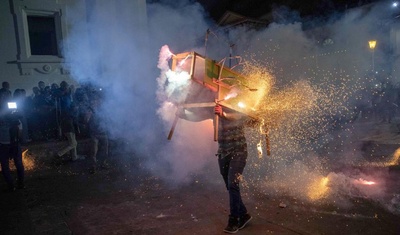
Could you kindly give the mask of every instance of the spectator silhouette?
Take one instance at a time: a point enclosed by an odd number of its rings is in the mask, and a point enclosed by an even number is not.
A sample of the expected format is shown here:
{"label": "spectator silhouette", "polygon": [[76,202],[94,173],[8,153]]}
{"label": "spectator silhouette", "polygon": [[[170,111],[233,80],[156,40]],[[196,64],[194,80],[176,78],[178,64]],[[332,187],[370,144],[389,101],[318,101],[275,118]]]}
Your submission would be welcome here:
{"label": "spectator silhouette", "polygon": [[35,108],[35,117],[37,126],[37,130],[35,132],[34,138],[42,140],[49,140],[53,136],[52,131],[55,125],[54,125],[52,120],[54,115],[53,114],[55,109],[54,106],[54,102],[51,95],[49,86],[45,86],[42,92],[39,93],[39,95],[34,97],[33,101]]}
{"label": "spectator silhouette", "polygon": [[19,120],[19,115],[17,111],[14,111],[0,117],[0,158],[2,173],[8,185],[10,191],[15,191],[15,187],[13,178],[11,174],[9,164],[9,160],[12,159],[17,169],[18,181],[17,188],[24,188],[24,168],[22,159],[21,142],[21,132],[22,126]]}
{"label": "spectator silhouette", "polygon": [[10,90],[10,84],[6,81],[2,83],[2,88],[0,90],[0,110],[1,112],[5,112],[8,108],[7,107],[7,102],[9,102],[11,100],[12,96],[12,94]]}
{"label": "spectator silhouette", "polygon": [[[91,157],[93,161],[93,166],[90,173],[96,173],[99,165],[103,168],[108,168],[107,160],[108,158],[108,137],[104,122],[99,115],[100,101],[100,97],[96,96],[91,100],[90,109],[87,114],[88,130],[91,142],[92,149],[91,150]],[[103,150],[99,155],[98,153],[99,147],[100,143]]]}
{"label": "spectator silhouette", "polygon": [[38,84],[39,92],[43,94],[46,86],[44,82],[43,81],[39,81]]}
{"label": "spectator silhouette", "polygon": [[17,103],[17,108],[19,116],[19,119],[22,125],[22,129],[21,142],[25,143],[29,141],[28,130],[27,113],[27,108],[26,101],[27,101],[26,97],[26,93],[24,89],[16,89],[13,94],[13,101]]}
{"label": "spectator silhouette", "polygon": [[56,153],[57,157],[61,157],[67,153],[68,152],[70,152],[71,158],[72,161],[83,160],[86,158],[77,154],[77,147],[75,123],[77,119],[77,114],[78,110],[76,106],[72,104],[71,104],[69,109],[66,109],[61,112],[61,129],[63,134],[67,138],[68,142],[68,145]]}

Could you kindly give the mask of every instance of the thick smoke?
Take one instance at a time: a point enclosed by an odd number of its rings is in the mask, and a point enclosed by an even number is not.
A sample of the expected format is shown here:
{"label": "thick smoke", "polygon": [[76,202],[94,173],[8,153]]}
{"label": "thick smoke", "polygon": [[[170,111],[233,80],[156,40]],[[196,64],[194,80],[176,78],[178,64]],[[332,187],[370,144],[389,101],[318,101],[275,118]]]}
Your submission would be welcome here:
{"label": "thick smoke", "polygon": [[162,2],[147,5],[147,22],[142,22],[134,15],[143,14],[136,11],[138,1],[118,1],[118,4],[108,1],[99,0],[81,2],[67,10],[70,24],[69,37],[65,40],[66,49],[64,55],[72,75],[75,80],[83,83],[90,82],[101,88],[106,101],[102,107],[104,120],[109,128],[111,138],[125,143],[126,150],[131,154],[126,158],[139,157],[143,160],[142,164],[161,176],[172,181],[182,182],[190,180],[190,175],[204,172],[204,168],[214,161],[215,144],[212,140],[212,135],[206,131],[211,130],[209,122],[201,123],[197,126],[190,125],[180,120],[175,133],[171,141],[167,141],[168,132],[171,124],[163,122],[163,118],[174,117],[175,111],[166,107],[159,109],[159,101],[162,96],[157,90],[160,82],[156,79],[159,75],[160,68],[156,67],[161,46],[167,44],[176,52],[191,50],[197,46],[202,47],[205,33],[209,26],[203,9],[199,4],[185,1]]}
{"label": "thick smoke", "polygon": [[[130,1],[118,1],[118,7],[114,2],[100,1],[87,1],[96,5],[78,6],[67,12],[71,17],[70,36],[66,41],[68,45],[65,56],[73,76],[78,81],[91,81],[104,88],[106,100],[103,109],[112,137],[126,141],[133,150],[153,172],[166,179],[177,182],[189,182],[194,176],[211,174],[213,178],[218,177],[215,156],[216,144],[212,139],[212,122],[208,120],[196,123],[179,120],[171,141],[165,140],[175,118],[176,107],[165,99],[174,93],[183,96],[176,99],[183,99],[186,91],[184,84],[176,84],[166,80],[169,67],[169,54],[163,52],[165,44],[173,54],[194,50],[217,61],[229,56],[239,56],[264,71],[260,73],[263,80],[274,85],[260,102],[260,109],[265,118],[274,117],[280,122],[270,128],[272,156],[259,159],[256,146],[260,141],[265,142],[257,130],[248,130],[250,157],[246,173],[255,185],[283,185],[288,193],[308,197],[308,190],[314,181],[327,176],[331,171],[331,162],[348,163],[349,158],[358,161],[361,157],[358,144],[349,145],[352,131],[346,121],[354,117],[354,107],[362,101],[371,99],[369,92],[380,80],[396,82],[398,75],[388,74],[384,62],[390,57],[378,46],[374,52],[374,66],[381,80],[368,73],[372,68],[368,40],[377,39],[379,44],[384,42],[382,20],[388,13],[383,5],[368,10],[356,9],[335,17],[329,28],[318,28],[305,31],[301,23],[288,19],[269,25],[266,29],[256,30],[242,26],[224,31],[212,24],[199,4],[188,1],[162,1],[147,5],[147,25],[137,24],[130,11],[135,5]],[[237,59],[227,61],[248,77],[252,75],[251,66],[236,65]],[[287,111],[269,112],[268,105],[279,107],[279,102],[288,102]],[[79,9],[94,9],[86,17]],[[340,143],[336,147],[331,143]]]}

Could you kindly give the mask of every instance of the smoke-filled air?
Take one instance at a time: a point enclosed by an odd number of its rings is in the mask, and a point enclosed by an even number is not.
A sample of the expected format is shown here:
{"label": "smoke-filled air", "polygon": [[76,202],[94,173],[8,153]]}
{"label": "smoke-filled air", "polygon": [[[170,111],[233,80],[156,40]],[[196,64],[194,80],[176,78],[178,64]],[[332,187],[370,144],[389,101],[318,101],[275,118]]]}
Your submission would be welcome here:
{"label": "smoke-filled air", "polygon": [[[213,118],[198,122],[192,122],[176,118],[177,109],[190,97],[192,102],[200,103],[204,97],[193,100],[192,80],[189,73],[172,69],[174,56],[184,52],[196,52],[235,71],[245,78],[246,84],[240,84],[242,89],[230,88],[235,100],[246,99],[252,104],[248,111],[259,123],[246,129],[249,153],[248,161],[244,176],[245,185],[267,194],[289,195],[313,202],[332,201],[354,195],[379,200],[386,199],[384,183],[380,174],[355,172],[351,174],[337,170],[342,166],[380,166],[397,163],[391,158],[387,162],[373,163],[366,161],[360,150],[360,144],[352,137],[356,131],[354,123],[360,113],[356,109],[372,98],[374,89],[379,83],[371,73],[371,53],[368,47],[368,40],[377,37],[383,26],[373,23],[386,15],[385,6],[378,5],[368,11],[357,9],[333,16],[329,28],[319,27],[304,31],[304,25],[289,18],[282,23],[273,23],[266,27],[257,30],[243,26],[223,30],[207,16],[200,4],[187,1],[148,3],[146,27],[131,24],[128,10],[132,3],[128,0],[120,1],[117,9],[106,1],[96,6],[98,14],[85,19],[79,19],[79,15],[73,15],[68,41],[68,51],[65,56],[73,76],[78,82],[92,81],[102,88],[106,98],[103,110],[112,138],[123,140],[129,153],[125,158],[137,158],[155,175],[175,184],[188,183],[194,179],[221,183],[215,155],[218,145],[213,139]],[[388,56],[381,50],[376,50],[374,64],[386,82],[397,83],[398,74],[389,74],[384,62]],[[91,45],[85,43],[81,38],[88,38]],[[314,37],[324,32],[325,37]],[[167,139],[173,128],[172,138]]]}

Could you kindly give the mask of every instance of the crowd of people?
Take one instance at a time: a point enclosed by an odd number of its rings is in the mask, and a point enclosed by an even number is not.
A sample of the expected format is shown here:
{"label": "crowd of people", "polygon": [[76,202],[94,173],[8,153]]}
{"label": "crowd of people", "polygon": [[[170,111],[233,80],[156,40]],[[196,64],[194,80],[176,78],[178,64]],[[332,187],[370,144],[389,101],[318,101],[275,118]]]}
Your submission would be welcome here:
{"label": "crowd of people", "polygon": [[[98,166],[107,167],[108,149],[108,137],[106,129],[102,119],[98,114],[103,98],[103,94],[100,89],[96,88],[90,84],[83,84],[78,88],[63,81],[60,84],[54,83],[47,87],[44,81],[38,82],[38,86],[32,87],[32,95],[27,96],[25,89],[16,89],[12,93],[10,85],[7,81],[4,81],[0,90],[0,153],[2,173],[8,185],[10,191],[24,187],[24,168],[22,162],[22,158],[21,145],[34,141],[67,140],[67,145],[55,153],[55,159],[61,159],[65,154],[69,154],[71,161],[84,160],[86,157],[77,154],[77,136],[84,138],[90,138],[91,142],[90,160],[92,160],[93,166],[90,172],[95,174]],[[17,185],[15,185],[11,176],[9,166],[9,160],[13,160],[17,169],[18,175]],[[98,151],[100,142],[103,148],[102,161],[98,161]]]}
{"label": "crowd of people", "polygon": [[355,103],[354,114],[353,119],[358,119],[358,120],[379,122],[384,123],[390,123],[399,115],[400,97],[400,87],[396,86],[391,83],[380,83],[375,85],[372,89],[367,89],[358,91],[355,95],[356,98]]}
{"label": "crowd of people", "polygon": [[54,83],[47,87],[44,82],[40,81],[37,86],[32,88],[32,95],[27,96],[25,89],[16,89],[12,94],[9,82],[3,82],[0,91],[0,105],[1,115],[10,111],[7,106],[8,102],[16,102],[18,111],[23,115],[23,137],[25,142],[34,141],[50,140],[62,138],[61,125],[62,117],[72,106],[76,111],[78,116],[76,118],[78,131],[83,135],[88,134],[84,124],[85,115],[93,108],[91,103],[100,101],[102,96],[100,92],[91,85],[83,85],[78,88],[63,81],[60,84]]}

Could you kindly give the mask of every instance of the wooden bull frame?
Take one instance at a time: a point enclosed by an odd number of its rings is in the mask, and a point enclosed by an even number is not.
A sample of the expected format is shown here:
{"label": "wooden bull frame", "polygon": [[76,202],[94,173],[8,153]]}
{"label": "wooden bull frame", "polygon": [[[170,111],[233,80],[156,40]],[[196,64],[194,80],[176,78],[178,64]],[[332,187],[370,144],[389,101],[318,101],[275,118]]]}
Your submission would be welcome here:
{"label": "wooden bull frame", "polygon": [[[224,66],[225,58],[222,62],[218,63],[195,52],[185,52],[172,56],[172,71],[186,71],[189,75],[192,82],[199,84],[203,87],[215,93],[214,100],[207,100],[204,102],[194,102],[188,97],[185,102],[178,105],[183,108],[205,108],[209,107],[211,108],[218,104],[222,106],[244,114],[256,120],[260,119],[246,109],[241,109],[235,105],[235,98],[224,100],[224,99],[231,91],[234,86],[240,89],[249,89],[246,78],[242,75]],[[214,115],[214,141],[218,141],[218,131],[219,115]],[[178,115],[176,115],[169,133],[168,136],[169,141],[172,137],[179,119]],[[268,131],[265,135],[266,139],[267,155],[270,155],[270,140],[269,142]]]}

